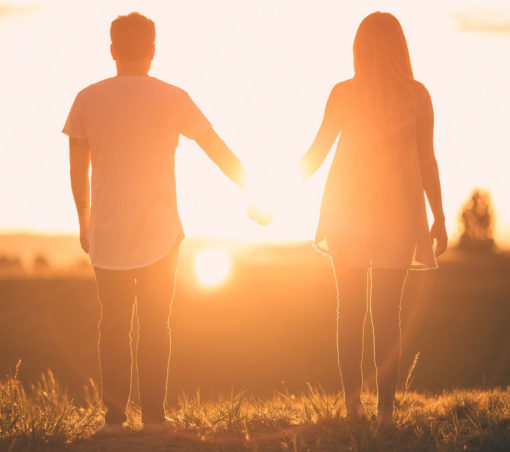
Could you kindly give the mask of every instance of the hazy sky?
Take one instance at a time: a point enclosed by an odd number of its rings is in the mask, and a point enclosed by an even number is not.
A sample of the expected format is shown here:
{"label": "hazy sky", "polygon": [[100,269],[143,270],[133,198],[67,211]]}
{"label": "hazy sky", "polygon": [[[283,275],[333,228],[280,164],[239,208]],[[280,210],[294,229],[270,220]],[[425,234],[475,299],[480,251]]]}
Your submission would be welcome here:
{"label": "hazy sky", "polygon": [[[335,83],[352,76],[352,43],[357,26],[364,16],[376,10],[392,12],[400,19],[407,37],[416,78],[427,84],[436,110],[436,151],[441,172],[448,227],[455,234],[458,209],[475,185],[491,190],[498,215],[497,238],[510,244],[510,130],[507,110],[510,97],[510,8],[504,1],[410,1],[270,0],[93,1],[42,1],[0,2],[0,54],[3,62],[0,74],[0,230],[30,230],[57,233],[78,231],[69,181],[67,138],[60,132],[75,95],[84,86],[115,74],[109,51],[109,24],[116,16],[136,9],[155,20],[157,28],[157,54],[150,74],[185,88],[247,167],[262,174],[289,172],[310,144],[319,125],[328,93]],[[265,229],[250,222],[245,214],[245,197],[208,160],[195,144],[183,138],[177,154],[177,172],[179,207],[187,235],[235,237],[252,240],[312,239],[315,228],[322,191],[330,160],[310,181],[287,197],[287,204],[271,226]]]}

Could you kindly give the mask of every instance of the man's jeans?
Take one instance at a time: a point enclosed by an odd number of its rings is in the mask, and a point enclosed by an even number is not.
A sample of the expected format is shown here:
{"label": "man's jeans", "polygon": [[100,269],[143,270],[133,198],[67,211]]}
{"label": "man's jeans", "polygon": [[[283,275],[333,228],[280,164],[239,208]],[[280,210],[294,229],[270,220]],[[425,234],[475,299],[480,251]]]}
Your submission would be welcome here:
{"label": "man's jeans", "polygon": [[166,393],[167,374],[170,352],[170,339],[169,318],[174,287],[180,244],[177,244],[168,255],[158,262],[145,267],[129,270],[109,270],[94,268],[95,272],[99,298],[101,306],[101,315],[99,323],[99,346],[103,399],[107,412],[104,420],[108,423],[123,422],[126,418],[125,411],[130,392],[131,361],[130,338],[132,342],[132,317],[136,308],[139,318],[138,367],[143,423],[158,422],[164,420],[164,404]]}

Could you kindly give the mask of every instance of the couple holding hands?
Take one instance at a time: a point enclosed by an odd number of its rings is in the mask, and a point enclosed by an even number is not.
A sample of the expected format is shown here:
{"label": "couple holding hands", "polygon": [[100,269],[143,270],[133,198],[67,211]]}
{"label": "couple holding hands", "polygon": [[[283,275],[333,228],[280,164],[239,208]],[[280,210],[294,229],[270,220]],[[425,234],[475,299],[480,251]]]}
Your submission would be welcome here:
{"label": "couple holding hands", "polygon": [[[69,137],[71,185],[80,223],[80,241],[94,268],[101,308],[99,350],[103,399],[106,411],[102,434],[121,434],[130,388],[131,351],[129,338],[135,295],[140,325],[138,367],[144,431],[160,431],[169,427],[164,408],[170,349],[169,317],[180,244],[185,235],[177,211],[174,166],[174,157],[180,134],[196,141],[227,177],[246,191],[245,169],[185,91],[148,75],[155,50],[155,23],[137,12],[115,19],[111,25],[111,54],[116,63],[117,75],[84,88],[76,97],[63,130]],[[327,102],[323,119],[314,141],[300,161],[303,177],[308,177],[320,167],[339,135],[338,145],[326,183],[314,247],[331,258],[338,291],[338,343],[339,363],[348,418],[354,421],[363,417],[361,397],[363,325],[368,309],[371,313],[377,373],[379,422],[391,424],[400,356],[400,303],[407,270],[437,268],[435,257],[446,250],[447,241],[438,170],[433,147],[433,107],[426,87],[414,79],[407,45],[400,22],[390,13],[375,12],[362,21],[354,39],[354,78],[335,84]],[[249,207],[250,217],[264,224],[270,219],[255,207]],[[431,229],[428,225],[425,195],[435,218]]]}

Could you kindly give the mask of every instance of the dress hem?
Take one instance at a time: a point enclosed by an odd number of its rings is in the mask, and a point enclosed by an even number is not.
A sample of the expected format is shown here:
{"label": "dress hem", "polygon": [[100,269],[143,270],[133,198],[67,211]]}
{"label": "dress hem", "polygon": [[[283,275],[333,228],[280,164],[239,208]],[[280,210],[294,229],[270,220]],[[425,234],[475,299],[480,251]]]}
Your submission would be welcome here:
{"label": "dress hem", "polygon": [[[435,270],[439,268],[437,264],[434,266],[423,264],[401,266],[389,265],[379,265],[375,266],[370,264],[368,265],[351,264],[347,266],[358,268],[373,268],[390,269],[401,270],[418,271]],[[315,251],[331,259],[335,258],[332,252],[326,248],[323,247],[314,241],[312,245]],[[346,261],[346,259],[343,260]]]}

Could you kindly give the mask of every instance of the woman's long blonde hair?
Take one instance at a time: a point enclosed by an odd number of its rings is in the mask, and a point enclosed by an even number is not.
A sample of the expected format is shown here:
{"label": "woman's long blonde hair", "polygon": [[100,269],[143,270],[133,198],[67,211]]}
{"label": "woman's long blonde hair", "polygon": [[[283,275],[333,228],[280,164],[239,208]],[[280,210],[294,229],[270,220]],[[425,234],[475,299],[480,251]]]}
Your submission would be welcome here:
{"label": "woman's long blonde hair", "polygon": [[375,12],[366,17],[359,26],[354,41],[353,48],[355,79],[361,90],[363,102],[368,114],[373,117],[379,118],[383,117],[387,118],[403,113],[408,112],[414,108],[411,83],[414,79],[407,43],[401,25],[395,16],[389,13]]}

